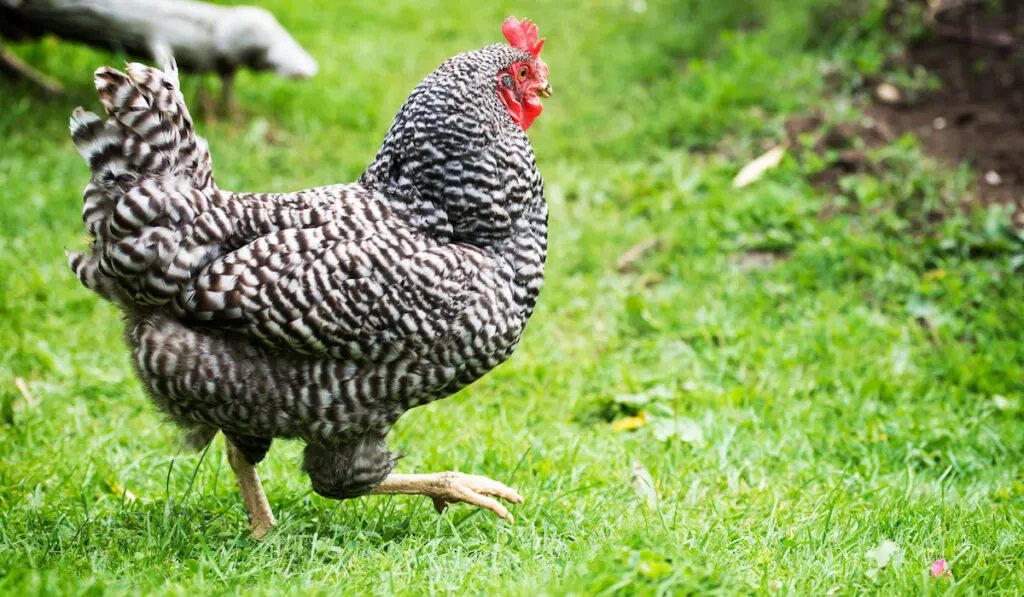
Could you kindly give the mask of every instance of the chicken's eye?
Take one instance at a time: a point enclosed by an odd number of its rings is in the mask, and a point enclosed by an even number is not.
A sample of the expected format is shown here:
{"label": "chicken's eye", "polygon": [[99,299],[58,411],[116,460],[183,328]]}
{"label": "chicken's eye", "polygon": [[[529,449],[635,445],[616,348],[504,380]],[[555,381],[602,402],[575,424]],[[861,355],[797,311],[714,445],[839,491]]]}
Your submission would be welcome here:
{"label": "chicken's eye", "polygon": [[518,73],[519,78],[522,79],[526,78],[529,72],[527,68],[524,66],[525,67],[521,67]]}
{"label": "chicken's eye", "polygon": [[515,86],[515,83],[511,75],[506,74],[503,75],[501,80],[502,84],[505,88],[509,90],[513,90]]}

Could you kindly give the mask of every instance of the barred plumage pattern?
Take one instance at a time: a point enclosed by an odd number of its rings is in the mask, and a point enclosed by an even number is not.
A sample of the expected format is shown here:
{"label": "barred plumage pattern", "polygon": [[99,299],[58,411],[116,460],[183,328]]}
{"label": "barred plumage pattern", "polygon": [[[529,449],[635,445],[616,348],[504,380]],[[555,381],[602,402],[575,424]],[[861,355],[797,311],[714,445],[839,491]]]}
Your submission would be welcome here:
{"label": "barred plumage pattern", "polygon": [[94,240],[90,253],[68,253],[69,264],[84,285],[119,305],[127,316],[126,339],[139,377],[163,412],[205,442],[220,428],[256,463],[277,436],[307,441],[305,468],[319,494],[341,498],[365,494],[384,478],[395,462],[383,441],[393,423],[408,409],[454,393],[510,357],[537,302],[546,252],[547,207],[530,143],[497,98],[496,73],[530,55],[501,43],[449,59],[417,86],[398,113],[377,156],[357,183],[279,194],[231,193],[215,186],[207,143],[196,135],[172,65],[162,71],[131,63],[124,73],[105,67],[96,72],[97,89],[108,119],[77,109],[70,120],[73,140],[93,172],[84,196],[83,220]]}

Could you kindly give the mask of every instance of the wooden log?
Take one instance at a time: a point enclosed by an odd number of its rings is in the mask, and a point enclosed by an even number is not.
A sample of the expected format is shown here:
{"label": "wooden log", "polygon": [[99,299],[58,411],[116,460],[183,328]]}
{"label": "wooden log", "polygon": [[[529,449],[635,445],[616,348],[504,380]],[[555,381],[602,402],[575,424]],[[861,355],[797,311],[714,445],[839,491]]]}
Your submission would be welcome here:
{"label": "wooden log", "polygon": [[239,68],[271,71],[280,75],[303,78],[315,75],[319,66],[267,10],[250,6],[221,6],[188,0],[0,0],[0,35],[14,39],[34,38],[50,33],[65,39],[116,50],[161,64],[172,55],[182,70],[199,73],[213,72],[227,76]]}

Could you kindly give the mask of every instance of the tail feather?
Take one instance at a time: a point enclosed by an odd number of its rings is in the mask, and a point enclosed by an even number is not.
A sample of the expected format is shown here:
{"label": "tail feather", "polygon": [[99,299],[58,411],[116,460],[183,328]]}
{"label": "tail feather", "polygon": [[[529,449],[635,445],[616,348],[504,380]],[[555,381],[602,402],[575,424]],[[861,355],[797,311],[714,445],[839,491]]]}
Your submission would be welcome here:
{"label": "tail feather", "polygon": [[68,252],[68,263],[82,284],[108,299],[121,303],[162,304],[167,302],[189,278],[189,272],[173,266],[182,260],[186,270],[197,263],[178,254],[180,249],[192,256],[192,223],[216,203],[217,192],[212,173],[212,161],[205,141],[195,134],[192,120],[179,89],[177,70],[173,62],[162,71],[136,63],[128,64],[124,73],[105,66],[95,72],[96,90],[109,118],[105,119],[79,108],[72,113],[69,129],[78,151],[89,166],[93,177],[84,192],[83,221],[94,239],[91,253]]}
{"label": "tail feather", "polygon": [[163,72],[140,64],[129,64],[123,73],[106,66],[95,71],[96,90],[109,117],[105,119],[79,108],[71,115],[70,128],[73,141],[93,173],[84,193],[83,220],[94,241],[88,253],[68,253],[68,263],[83,285],[123,307],[165,305],[174,310],[173,298],[186,290],[194,275],[229,252],[273,231],[322,223],[341,213],[336,193],[311,191],[294,195],[239,195],[219,191],[214,183],[211,158],[206,142],[195,134],[192,121],[178,86],[177,71],[172,62]]}

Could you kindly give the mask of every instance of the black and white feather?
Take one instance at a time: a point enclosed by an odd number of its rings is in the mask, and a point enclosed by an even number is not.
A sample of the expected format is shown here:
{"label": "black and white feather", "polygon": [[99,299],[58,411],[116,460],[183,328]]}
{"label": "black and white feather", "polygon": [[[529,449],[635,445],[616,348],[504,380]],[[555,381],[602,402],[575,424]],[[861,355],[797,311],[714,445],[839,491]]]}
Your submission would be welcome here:
{"label": "black and white feather", "polygon": [[276,437],[300,438],[308,442],[305,467],[317,492],[332,497],[352,497],[368,492],[386,476],[395,462],[383,439],[397,419],[410,408],[451,395],[510,357],[533,311],[543,278],[548,220],[542,182],[529,141],[498,99],[496,73],[515,62],[532,60],[525,52],[500,44],[452,57],[417,86],[399,111],[377,155],[358,182],[283,194],[239,194],[217,188],[207,145],[195,132],[172,66],[162,71],[131,63],[124,73],[106,67],[96,71],[96,86],[108,119],[77,109],[71,119],[71,134],[93,177],[84,194],[83,220],[94,240],[90,252],[68,254],[69,264],[84,285],[119,305],[127,317],[126,337],[137,373],[160,408],[199,438],[221,429],[256,463]]}

